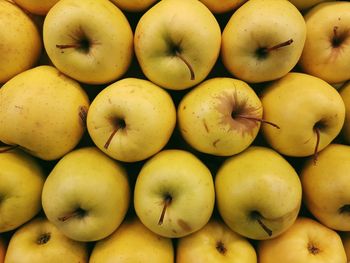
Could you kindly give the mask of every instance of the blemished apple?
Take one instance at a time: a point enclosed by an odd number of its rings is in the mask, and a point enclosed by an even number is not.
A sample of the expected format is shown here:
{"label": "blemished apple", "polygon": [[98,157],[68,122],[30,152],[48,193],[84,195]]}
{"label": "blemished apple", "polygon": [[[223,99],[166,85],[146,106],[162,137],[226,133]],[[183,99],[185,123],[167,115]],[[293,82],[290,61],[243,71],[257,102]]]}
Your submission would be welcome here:
{"label": "blemished apple", "polygon": [[304,19],[299,10],[292,4],[286,0],[274,1],[276,0],[250,0],[235,11],[225,26],[222,35],[221,57],[223,63],[229,72],[238,78],[249,83],[256,83],[274,80],[284,76],[297,64],[302,52],[306,37],[306,27]]}
{"label": "blemished apple", "polygon": [[299,217],[291,227],[284,233],[274,239],[261,241],[259,242],[257,250],[259,261],[259,263],[331,263],[347,263],[346,256],[340,236],[337,232],[328,228],[317,221],[310,218],[303,217]]}
{"label": "blemished apple", "polygon": [[350,231],[350,151],[350,145],[345,145],[332,143],[320,152],[316,164],[312,160],[308,160],[303,167],[300,173],[303,191],[303,201],[310,212],[323,224],[332,229],[342,231]]}
{"label": "blemished apple", "polygon": [[83,135],[86,129],[86,118],[87,112],[90,102],[86,93],[79,83],[61,73],[55,68],[51,66],[42,65],[28,70],[17,75],[3,85],[0,91],[0,141],[9,145],[18,146],[32,155],[45,160],[53,160],[58,159],[77,146]]}
{"label": "blemished apple", "polygon": [[350,2],[346,1],[331,1],[333,2],[320,3],[307,12],[304,17],[306,22],[307,34],[305,45],[299,63],[303,72],[313,75],[322,79],[329,83],[339,83],[350,79],[350,65],[349,61],[350,53]]}
{"label": "blemished apple", "polygon": [[15,232],[11,237],[8,247],[5,259],[5,263],[26,263],[30,262],[43,263],[59,263],[63,262],[78,263],[88,263],[88,249],[86,243],[75,241],[67,237],[63,234],[51,223],[45,218],[40,218],[38,217],[25,224],[15,231]]}
{"label": "blemished apple", "polygon": [[223,0],[219,1],[215,0],[200,0],[201,2],[207,6],[209,10],[215,14],[227,13],[228,12],[236,9],[248,0]]}
{"label": "blemished apple", "polygon": [[53,64],[61,71],[67,75],[83,83],[96,84],[102,84],[111,82],[121,77],[128,69],[132,59],[133,53],[133,34],[130,24],[122,11],[116,6],[108,0],[62,0],[53,6],[46,15],[43,28],[43,40],[46,51]]}
{"label": "blemished apple", "polygon": [[44,171],[37,161],[33,157],[19,149],[11,149],[7,147],[0,147],[0,229],[0,233],[10,231],[15,229],[31,219],[41,210],[41,194],[45,179]]}
{"label": "blemished apple", "polygon": [[245,238],[234,232],[224,224],[221,220],[215,219],[211,219],[204,227],[196,232],[184,237],[178,239],[176,249],[176,263],[230,263],[234,262],[251,263],[257,263],[257,256],[253,245]]}
{"label": "blemished apple", "polygon": [[6,82],[16,75],[34,66],[39,58],[42,48],[41,38],[38,30],[36,26],[29,16],[15,4],[5,0],[0,0],[0,28],[1,34],[0,57],[0,85]]}
{"label": "blemished apple", "polygon": [[106,238],[97,242],[94,247],[91,254],[89,263],[103,263],[126,262],[141,262],[164,263],[174,263],[174,250],[172,241],[170,238],[162,237],[153,232],[143,225],[137,217],[134,218],[127,218],[116,231]]}
{"label": "blemished apple", "polygon": [[79,241],[95,241],[106,237],[115,231],[124,219],[130,203],[130,187],[126,171],[122,165],[109,157],[95,147],[86,147],[74,150],[64,156],[55,166],[47,178],[44,185],[42,193],[42,205],[46,216],[61,232],[71,239]]}
{"label": "blemished apple", "polygon": [[248,147],[255,139],[259,131],[261,122],[269,123],[262,119],[263,111],[261,101],[253,89],[246,83],[240,80],[231,78],[212,78],[203,82],[182,97],[178,107],[178,124],[182,137],[195,149],[202,152],[214,155],[223,156],[230,156],[239,153]]}
{"label": "blemished apple", "polygon": [[262,125],[262,134],[270,146],[282,154],[295,157],[303,157],[313,155],[315,160],[317,160],[317,153],[331,143],[340,132],[344,123],[345,115],[345,106],[343,101],[337,90],[329,84],[321,79],[304,73],[291,72],[284,77],[271,83],[264,89],[260,95],[264,111],[263,118],[268,120],[278,125],[281,129],[276,129],[268,125]]}
{"label": "blemished apple", "polygon": [[172,238],[185,236],[194,232],[200,229],[209,221],[214,209],[215,197],[215,193],[213,180],[211,172],[202,161],[192,153],[178,149],[167,149],[158,153],[146,162],[141,169],[136,180],[134,191],[134,203],[135,211],[142,223],[152,231],[162,236]]}
{"label": "blemished apple", "polygon": [[14,0],[15,3],[22,8],[33,14],[44,16],[48,13],[48,11],[60,0]]}
{"label": "blemished apple", "polygon": [[343,244],[347,257],[348,263],[350,260],[350,232],[343,232],[342,234],[341,232],[341,237]]}
{"label": "blemished apple", "polygon": [[173,101],[170,95],[165,90],[158,86],[147,80],[134,78],[125,78],[110,85],[100,92],[92,102],[87,117],[87,127],[90,136],[99,149],[114,159],[126,162],[131,162],[140,161],[148,158],[158,152],[166,145],[170,138],[175,127],[176,119],[176,109]]}
{"label": "blemished apple", "polygon": [[220,27],[215,17],[205,5],[197,0],[164,0],[159,2],[145,12],[138,22],[135,30],[134,43],[136,57],[141,68],[146,77],[151,81],[164,88],[175,90],[181,90],[189,88],[199,83],[205,79],[214,66],[218,58],[220,49],[221,39],[221,32]]}
{"label": "blemished apple", "polygon": [[350,80],[348,83],[344,84],[339,91],[340,94],[344,102],[346,111],[345,114],[345,119],[344,124],[342,128],[342,137],[345,141],[346,143],[350,144]]}
{"label": "blemished apple", "polygon": [[5,256],[7,248],[7,244],[5,242],[4,238],[0,236],[0,263],[4,263]]}
{"label": "blemished apple", "polygon": [[115,0],[111,0],[111,2],[112,2],[122,10],[130,12],[141,12],[145,11],[151,7],[154,3],[158,1],[158,0]]}
{"label": "blemished apple", "polygon": [[220,166],[215,178],[216,202],[219,213],[226,224],[234,231],[239,234],[248,238],[259,240],[274,238],[284,232],[293,224],[297,217],[300,209],[302,197],[302,189],[300,180],[292,165],[287,162],[280,154],[270,148],[258,146],[251,146],[244,151],[225,160],[225,162]]}

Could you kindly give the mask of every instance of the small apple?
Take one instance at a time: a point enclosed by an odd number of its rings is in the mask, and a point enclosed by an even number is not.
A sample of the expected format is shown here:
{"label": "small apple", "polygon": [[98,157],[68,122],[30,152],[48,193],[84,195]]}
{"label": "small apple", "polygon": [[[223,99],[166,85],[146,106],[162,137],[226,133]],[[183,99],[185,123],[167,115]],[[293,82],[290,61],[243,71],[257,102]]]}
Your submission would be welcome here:
{"label": "small apple", "polygon": [[220,214],[226,224],[234,231],[241,235],[249,238],[258,240],[274,238],[288,229],[294,222],[299,212],[302,198],[302,190],[300,181],[298,175],[292,166],[279,154],[275,151],[269,148],[258,146],[251,146],[244,151],[227,159],[219,168],[215,180],[215,184],[217,207]]}
{"label": "small apple", "polygon": [[45,160],[53,160],[58,159],[71,150],[78,144],[84,133],[86,125],[85,121],[89,104],[89,99],[86,93],[79,83],[62,74],[55,68],[51,66],[39,66],[20,73],[4,84],[0,90],[0,141],[10,145],[18,146],[28,152],[32,155]]}
{"label": "small apple", "polygon": [[126,162],[133,162],[143,160],[153,155],[162,149],[167,143],[175,127],[176,119],[176,109],[173,101],[170,95],[163,89],[149,81],[141,79],[131,78],[127,78],[118,81],[110,85],[100,92],[95,98],[92,103],[87,116],[87,126],[89,134],[94,142],[101,150],[114,159]]}
{"label": "small apple", "polygon": [[133,51],[133,34],[129,22],[121,10],[108,0],[61,0],[50,9],[45,18],[43,29],[43,39],[45,48],[49,57],[57,68],[65,74],[81,82],[91,84],[101,84],[110,82],[122,76],[127,70],[131,62]]}
{"label": "small apple", "polygon": [[299,217],[291,227],[285,232],[276,238],[269,240],[260,241],[257,250],[259,261],[259,263],[323,263],[347,263],[346,256],[342,242],[339,234],[316,221],[312,219],[304,217]]}
{"label": "small apple", "polygon": [[41,194],[45,179],[44,171],[39,164],[33,157],[19,149],[11,149],[7,147],[0,147],[0,229],[0,233],[9,231],[15,229],[31,219],[41,210]]}
{"label": "small apple", "polygon": [[245,238],[234,232],[224,224],[221,220],[211,219],[204,227],[196,232],[177,240],[176,259],[176,263],[230,263],[234,262],[251,263],[257,263],[257,256],[253,245]]}
{"label": "small apple", "polygon": [[152,231],[162,236],[172,238],[185,236],[194,232],[202,228],[209,220],[213,211],[215,198],[213,178],[210,171],[201,160],[189,152],[182,150],[168,149],[158,153],[146,162],[141,169],[136,181],[134,192],[134,205],[136,213],[142,223]]}
{"label": "small apple", "polygon": [[145,12],[138,22],[135,32],[134,41],[135,53],[138,61],[143,72],[149,80],[162,87],[175,90],[182,90],[193,86],[199,83],[205,79],[215,64],[219,55],[221,40],[221,32],[220,27],[215,17],[206,6],[197,0],[162,0]]}
{"label": "small apple", "polygon": [[126,262],[141,262],[164,263],[174,263],[174,248],[171,239],[164,237],[162,237],[153,232],[143,225],[138,218],[126,218],[117,230],[108,237],[97,242],[94,247],[91,254],[89,263],[103,263]]}
{"label": "small apple", "polygon": [[215,0],[200,0],[201,2],[207,6],[209,10],[215,14],[219,14],[228,12],[238,8],[239,7],[248,0],[223,0],[219,1]]}
{"label": "small apple", "polygon": [[76,263],[88,263],[88,251],[85,243],[75,241],[68,238],[64,235],[51,223],[45,218],[36,218],[20,227],[12,236],[9,243],[5,259],[5,263],[26,263],[30,262],[41,263],[59,263],[63,262]]}
{"label": "small apple", "polygon": [[344,124],[342,128],[342,136],[346,143],[350,144],[350,81],[346,83],[340,88],[339,92],[344,102],[346,111],[345,114],[345,119]]}
{"label": "small apple", "polygon": [[48,11],[60,0],[14,0],[15,3],[22,8],[33,14],[44,16],[48,13]]}
{"label": "small apple", "polygon": [[306,22],[307,34],[305,45],[299,63],[303,72],[313,75],[322,79],[329,83],[338,83],[350,79],[350,65],[349,61],[350,53],[350,2],[346,1],[336,1],[332,2],[320,3],[307,12],[304,17]]}
{"label": "small apple", "polygon": [[112,2],[122,10],[130,12],[141,12],[145,11],[151,7],[157,0],[115,0],[111,0],[111,2]]}
{"label": "small apple", "polygon": [[64,234],[71,239],[79,241],[95,241],[104,238],[112,233],[122,222],[126,214],[129,205],[130,193],[129,183],[126,172],[121,165],[94,147],[87,147],[73,150],[60,159],[47,178],[44,185],[42,193],[42,205],[47,218]]}
{"label": "small apple", "polygon": [[221,55],[222,61],[229,72],[241,80],[251,83],[263,82],[277,79],[287,74],[297,63],[301,55],[306,37],[306,26],[303,16],[295,6],[286,0],[274,1],[276,0],[249,0],[235,11],[225,26],[222,35],[222,42]]}

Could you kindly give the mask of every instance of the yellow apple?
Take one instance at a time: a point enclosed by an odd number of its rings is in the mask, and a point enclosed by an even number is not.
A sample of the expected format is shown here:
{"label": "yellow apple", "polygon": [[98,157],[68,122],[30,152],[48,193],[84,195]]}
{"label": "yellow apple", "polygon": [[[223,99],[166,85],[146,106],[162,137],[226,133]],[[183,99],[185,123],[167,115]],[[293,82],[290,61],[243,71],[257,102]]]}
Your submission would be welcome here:
{"label": "yellow apple", "polygon": [[347,83],[343,85],[339,91],[342,98],[344,102],[346,111],[345,114],[345,119],[344,124],[342,128],[342,136],[344,139],[346,143],[350,144],[350,82]]}
{"label": "yellow apple", "polygon": [[125,219],[118,229],[108,237],[97,242],[94,247],[91,254],[89,263],[112,263],[116,262],[121,263],[144,262],[161,263],[174,263],[174,248],[171,239],[159,236],[143,225],[138,218]]}
{"label": "yellow apple", "polygon": [[306,22],[307,34],[305,45],[299,63],[303,72],[316,76],[330,83],[338,83],[350,79],[350,65],[349,61],[350,53],[350,36],[349,32],[350,28],[350,2],[346,1],[335,1],[333,2],[320,3],[307,12],[304,17]]}
{"label": "yellow apple", "polygon": [[347,263],[346,256],[341,239],[338,233],[319,223],[319,222],[309,218],[300,217],[295,222],[285,233],[273,239],[269,240],[260,241],[257,248],[259,263],[341,263]]}
{"label": "yellow apple", "polygon": [[45,16],[51,8],[51,7],[55,5],[59,0],[14,0],[15,3],[26,10],[33,14]]}
{"label": "yellow apple", "polygon": [[75,241],[68,238],[62,233],[51,223],[45,218],[35,218],[26,224],[20,227],[12,236],[9,243],[5,259],[5,263],[27,263],[31,262],[40,263],[59,263],[63,262],[76,263],[88,263],[88,250],[85,243]]}
{"label": "yellow apple", "polygon": [[228,12],[237,8],[241,5],[247,1],[248,0],[220,0],[222,1],[214,0],[199,0],[208,7],[214,14],[218,14]]}
{"label": "yellow apple", "polygon": [[40,34],[36,26],[29,16],[15,4],[5,0],[0,0],[0,57],[0,84],[6,82],[11,78],[20,73],[32,67],[38,60],[41,52],[42,46]]}
{"label": "yellow apple", "polygon": [[177,240],[176,257],[176,263],[230,263],[234,262],[249,263],[257,263],[257,256],[253,245],[245,238],[234,232],[221,221],[216,219],[211,219],[204,227],[196,232],[185,237],[183,237]]}
{"label": "yellow apple", "polygon": [[147,10],[153,4],[159,0],[111,0],[113,3],[121,9],[130,12],[141,12]]}

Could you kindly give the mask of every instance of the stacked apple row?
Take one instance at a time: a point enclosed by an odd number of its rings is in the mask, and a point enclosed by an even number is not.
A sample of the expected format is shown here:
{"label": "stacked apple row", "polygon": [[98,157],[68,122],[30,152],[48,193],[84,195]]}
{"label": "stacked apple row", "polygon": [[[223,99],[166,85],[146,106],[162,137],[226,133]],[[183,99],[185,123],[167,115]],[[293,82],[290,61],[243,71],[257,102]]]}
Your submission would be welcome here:
{"label": "stacked apple row", "polygon": [[[251,0],[236,9],[226,24],[220,23],[208,7],[196,0],[163,0],[143,12],[134,31],[124,13],[108,0],[59,0],[45,13],[42,36],[26,13],[11,2],[0,0],[0,20],[15,25],[11,32],[19,32],[11,41],[15,56],[10,47],[0,62],[0,82],[4,83],[0,90],[0,141],[7,146],[0,147],[0,232],[9,235],[5,262],[42,262],[62,262],[62,253],[68,262],[112,262],[134,257],[152,262],[202,262],[224,262],[241,258],[242,262],[308,262],[316,258],[317,262],[345,262],[350,245],[349,203],[350,135],[350,78],[349,47],[350,3],[337,1],[317,5],[304,15],[290,2],[282,0]],[[139,65],[142,76],[126,76],[133,60]],[[47,52],[49,62],[35,62],[43,51]],[[227,71],[211,75],[219,61]],[[322,28],[329,28],[325,35],[318,37]],[[294,165],[290,160],[301,161],[302,165]],[[0,263],[4,254],[0,247]],[[290,252],[292,246],[299,252]]]}

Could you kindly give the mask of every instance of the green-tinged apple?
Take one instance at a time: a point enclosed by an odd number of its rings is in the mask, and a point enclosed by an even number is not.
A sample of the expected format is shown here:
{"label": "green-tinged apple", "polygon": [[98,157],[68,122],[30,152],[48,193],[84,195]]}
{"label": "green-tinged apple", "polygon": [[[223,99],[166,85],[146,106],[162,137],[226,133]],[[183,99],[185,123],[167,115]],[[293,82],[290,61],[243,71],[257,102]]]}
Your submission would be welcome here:
{"label": "green-tinged apple", "polygon": [[312,159],[307,161],[303,167],[300,173],[303,191],[303,200],[310,212],[324,225],[335,230],[346,231],[350,231],[350,151],[350,146],[346,145],[332,143],[320,152],[318,156],[317,163],[315,164]]}
{"label": "green-tinged apple", "polygon": [[199,0],[204,4],[215,14],[219,14],[228,12],[238,8],[241,5],[247,1],[248,0],[223,0],[219,1],[215,0]]}
{"label": "green-tinged apple", "polygon": [[262,134],[272,148],[285,155],[299,157],[314,155],[315,162],[317,158],[317,152],[326,147],[341,132],[345,117],[345,106],[341,97],[336,89],[321,79],[307,74],[291,72],[284,77],[271,83],[261,94],[261,99],[264,111],[263,117],[277,124],[281,129],[276,129],[267,125],[262,124]]}
{"label": "green-tinged apple", "polygon": [[288,229],[294,222],[299,212],[302,198],[302,190],[300,181],[298,175],[292,166],[279,154],[275,151],[269,148],[257,146],[251,146],[244,151],[227,159],[218,170],[215,180],[215,186],[218,211],[225,222],[231,229],[239,234],[252,239],[260,240],[273,238],[279,235]]}
{"label": "green-tinged apple", "polygon": [[240,79],[252,83],[256,83],[273,80],[281,77],[287,74],[297,63],[302,52],[306,37],[306,25],[303,17],[296,7],[286,0],[250,0],[244,4],[234,12],[225,27],[222,34],[222,42],[221,55],[222,61],[229,72]]}
{"label": "green-tinged apple", "polygon": [[205,5],[197,0],[163,0],[147,10],[140,19],[136,27],[134,39],[135,54],[143,72],[149,80],[167,89],[180,90],[189,88],[199,83],[205,79],[217,61],[219,54],[221,42],[221,29],[215,17]]}
{"label": "green-tinged apple", "polygon": [[41,209],[41,194],[45,179],[44,173],[41,167],[36,160],[28,154],[18,149],[10,149],[7,147],[0,147],[0,229],[0,233],[13,230],[33,218]]}
{"label": "green-tinged apple", "polygon": [[342,263],[347,263],[346,256],[342,242],[339,234],[316,221],[310,218],[303,217],[299,217],[291,227],[285,232],[276,238],[269,240],[260,241],[257,250],[259,261],[259,263]]}
{"label": "green-tinged apple", "polygon": [[111,0],[111,2],[112,2],[122,10],[130,12],[141,12],[145,11],[158,0]]}
{"label": "green-tinged apple", "polygon": [[91,104],[87,118],[87,126],[89,134],[96,145],[104,152],[111,157],[118,160],[126,162],[133,162],[143,160],[153,155],[161,150],[167,143],[170,138],[175,127],[176,119],[176,109],[173,101],[170,95],[163,89],[147,80],[132,78],[127,78],[118,81],[108,86],[97,95]]}
{"label": "green-tinged apple", "polygon": [[0,263],[4,263],[5,253],[6,255],[7,246],[5,242],[5,239],[2,237],[0,237]]}
{"label": "green-tinged apple", "polygon": [[185,237],[178,239],[176,251],[176,263],[230,263],[234,262],[241,263],[257,263],[257,256],[253,245],[245,238],[239,235],[226,226],[223,222],[216,219],[212,219],[201,229]]}
{"label": "green-tinged apple", "polygon": [[59,263],[63,262],[76,263],[88,263],[88,250],[85,243],[72,240],[68,238],[63,234],[51,223],[45,218],[36,218],[20,227],[12,236],[9,243],[5,259],[5,263],[27,263],[31,262],[40,263]]}
{"label": "green-tinged apple", "polygon": [[14,0],[15,3],[22,8],[33,14],[44,16],[48,13],[48,11],[60,0]]}
{"label": "green-tinged apple", "polygon": [[35,24],[27,14],[17,6],[9,1],[5,0],[0,0],[0,28],[1,34],[0,43],[0,84],[4,83],[16,75],[32,67],[38,60],[41,52],[42,46],[40,34]]}
{"label": "green-tinged apple", "polygon": [[170,238],[162,237],[153,232],[143,225],[138,218],[127,218],[113,234],[106,238],[97,242],[94,247],[91,254],[89,263],[112,263],[117,262],[121,263],[136,262],[169,263],[174,263],[174,250],[172,242]]}
{"label": "green-tinged apple", "polygon": [[67,75],[83,83],[96,84],[108,83],[121,77],[128,69],[132,59],[133,53],[133,33],[127,19],[120,9],[108,0],[61,0],[50,9],[45,18],[43,29],[43,40],[46,51],[53,64],[61,71]]}
{"label": "green-tinged apple", "polygon": [[350,262],[350,232],[343,232],[342,234],[341,232],[341,237],[343,244],[347,257],[348,262]]}
{"label": "green-tinged apple", "polygon": [[210,171],[203,162],[191,153],[183,150],[169,149],[160,152],[151,158],[143,165],[137,178],[134,190],[134,205],[136,213],[142,223],[152,231],[162,236],[172,238],[185,236],[199,230],[209,221],[213,211],[215,199],[215,195],[213,179]]}
{"label": "green-tinged apple", "polygon": [[126,214],[130,202],[130,187],[125,169],[117,162],[106,155],[95,147],[87,147],[74,150],[63,157],[55,166],[47,178],[44,185],[42,193],[42,205],[45,213],[49,220],[64,234],[70,238],[79,241],[95,241],[106,237],[116,230],[123,220]]}
{"label": "green-tinged apple", "polygon": [[89,105],[89,99],[86,93],[78,83],[62,74],[55,68],[50,66],[39,66],[21,73],[17,75],[0,88],[0,141],[10,145],[18,146],[35,156],[45,160],[52,160],[57,159],[73,149],[79,142],[85,131],[85,123],[87,112]]}
{"label": "green-tinged apple", "polygon": [[253,142],[257,135],[260,127],[260,122],[267,122],[262,119],[263,111],[260,99],[252,88],[246,83],[240,80],[229,78],[213,78],[203,82],[186,94],[181,100],[178,107],[178,123],[180,131],[184,139],[194,148],[199,151],[210,154],[222,156],[230,156],[238,153],[244,150]]}
{"label": "green-tinged apple", "polygon": [[326,2],[333,1],[331,0],[289,0],[292,4],[296,6],[298,9],[303,11],[312,7],[322,2],[328,1]]}
{"label": "green-tinged apple", "polygon": [[305,45],[299,63],[303,72],[313,75],[322,79],[329,83],[339,83],[350,79],[350,65],[349,61],[350,55],[350,2],[346,1],[334,1],[332,2],[320,3],[307,12],[304,17],[306,22],[307,34]]}
{"label": "green-tinged apple", "polygon": [[350,144],[350,81],[340,88],[339,92],[344,102],[346,111],[345,114],[345,119],[344,124],[342,128],[342,136],[346,143],[349,144]]}

